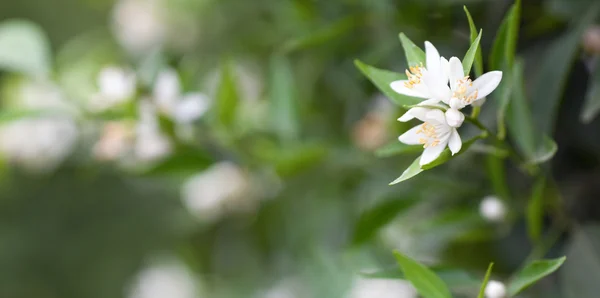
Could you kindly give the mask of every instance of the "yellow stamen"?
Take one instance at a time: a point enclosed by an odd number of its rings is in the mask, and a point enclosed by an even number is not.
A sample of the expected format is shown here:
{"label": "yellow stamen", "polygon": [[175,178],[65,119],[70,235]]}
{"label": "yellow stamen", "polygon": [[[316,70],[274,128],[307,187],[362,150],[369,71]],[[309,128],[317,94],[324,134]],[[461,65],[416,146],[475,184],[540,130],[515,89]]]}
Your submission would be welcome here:
{"label": "yellow stamen", "polygon": [[405,70],[405,74],[407,75],[408,80],[409,81],[405,82],[405,87],[406,87],[410,89],[414,88],[414,86],[421,83],[421,79],[423,74],[422,72],[424,68],[421,62],[420,66],[417,66],[409,67],[409,69]]}
{"label": "yellow stamen", "polygon": [[477,98],[478,94],[478,89],[471,93],[471,95],[467,96],[468,87],[472,87],[473,83],[469,76],[467,76],[462,79],[458,80],[456,90],[454,91],[452,96],[468,104],[472,103]]}

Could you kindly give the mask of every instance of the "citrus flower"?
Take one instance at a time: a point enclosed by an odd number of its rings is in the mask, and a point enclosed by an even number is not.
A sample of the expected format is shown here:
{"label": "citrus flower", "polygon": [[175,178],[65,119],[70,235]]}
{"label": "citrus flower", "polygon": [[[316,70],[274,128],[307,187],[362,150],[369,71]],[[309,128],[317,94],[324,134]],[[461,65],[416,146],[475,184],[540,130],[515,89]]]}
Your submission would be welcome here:
{"label": "citrus flower", "polygon": [[447,102],[451,95],[451,91],[448,85],[448,75],[447,71],[449,62],[445,58],[441,57],[436,48],[429,42],[425,42],[426,56],[426,66],[421,65],[415,66],[411,66],[405,72],[407,76],[407,80],[400,80],[390,83],[390,87],[397,93],[408,96],[427,99],[419,104],[427,105],[441,102]]}
{"label": "citrus flower", "polygon": [[[399,141],[408,145],[417,145],[421,144],[425,149],[420,159],[420,166],[433,162],[432,161],[436,160],[447,146],[450,149],[453,155],[459,152],[462,146],[461,138],[456,129],[457,126],[453,126],[448,123],[448,116],[443,111],[436,109],[430,109],[423,107],[416,107],[409,110],[410,116],[425,122],[410,129],[399,137]],[[456,119],[452,119],[451,122],[456,125]],[[458,110],[454,112],[463,115]],[[458,126],[463,123],[461,120]],[[398,120],[402,121],[402,117]]]}
{"label": "citrus flower", "polygon": [[465,74],[460,59],[456,57],[452,57],[449,61],[448,66],[448,75],[450,87],[452,92],[450,97],[443,101],[451,107],[449,108],[459,110],[471,104],[479,105],[477,102],[484,98],[497,88],[502,78],[502,71],[494,71],[488,72],[473,81],[469,78],[468,74]]}

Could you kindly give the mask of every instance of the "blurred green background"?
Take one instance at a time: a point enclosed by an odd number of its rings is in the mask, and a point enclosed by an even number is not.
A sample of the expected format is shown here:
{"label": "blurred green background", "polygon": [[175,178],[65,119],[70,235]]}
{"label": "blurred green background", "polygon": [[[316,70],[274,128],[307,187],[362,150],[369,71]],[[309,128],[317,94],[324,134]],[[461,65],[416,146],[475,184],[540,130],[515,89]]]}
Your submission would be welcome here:
{"label": "blurred green background", "polygon": [[[462,56],[469,46],[469,26],[462,7],[467,4],[476,24],[483,29],[482,49],[487,58],[496,32],[512,1],[498,0],[118,0],[25,0],[0,2],[0,26],[26,20],[12,36],[0,29],[0,41],[39,34],[37,51],[0,47],[0,58],[22,54],[29,71],[20,71],[8,63],[1,64],[0,123],[3,127],[37,118],[41,109],[58,107],[50,98],[59,93],[66,122],[29,122],[0,133],[2,159],[0,179],[0,298],[159,297],[233,297],[280,298],[303,297],[417,297],[411,288],[397,279],[369,280],[360,273],[380,271],[383,277],[396,277],[392,250],[398,249],[440,270],[458,297],[474,297],[489,261],[495,262],[495,279],[504,280],[532,253],[538,257],[569,256],[565,267],[527,292],[522,297],[598,297],[600,272],[599,194],[600,122],[581,110],[598,109],[588,98],[600,95],[600,73],[595,61],[600,52],[600,30],[590,22],[581,25],[582,15],[597,8],[594,0],[523,0],[518,52],[526,64],[525,87],[549,89],[549,95],[530,104],[535,121],[547,122],[560,150],[545,169],[552,179],[543,191],[542,229],[552,240],[548,247],[531,244],[524,218],[532,182],[506,160],[487,158],[482,147],[400,185],[388,186],[410,163],[417,154],[396,155],[380,150],[410,126],[395,120],[404,111],[387,100],[354,66],[354,59],[400,73],[407,67],[397,33],[403,32],[418,45],[431,40],[445,57]],[[158,116],[151,129],[169,142],[169,152],[149,161],[140,158],[161,151],[161,139],[141,142],[142,129],[132,124],[145,116],[138,109],[143,99],[157,94],[156,79],[168,68],[176,70],[181,94],[203,93],[209,106],[199,119],[181,126],[174,117]],[[99,74],[109,65],[131,70],[138,79],[134,99],[112,110],[99,113],[86,108],[102,84]],[[508,214],[499,221],[486,220],[479,212],[481,199],[491,194],[504,197]],[[514,194],[507,198],[492,175],[494,166],[505,169],[503,180]],[[493,97],[482,109],[482,121],[495,126]],[[110,153],[126,145],[133,130],[138,136],[131,152],[115,157]],[[106,143],[110,157],[97,152]]]}

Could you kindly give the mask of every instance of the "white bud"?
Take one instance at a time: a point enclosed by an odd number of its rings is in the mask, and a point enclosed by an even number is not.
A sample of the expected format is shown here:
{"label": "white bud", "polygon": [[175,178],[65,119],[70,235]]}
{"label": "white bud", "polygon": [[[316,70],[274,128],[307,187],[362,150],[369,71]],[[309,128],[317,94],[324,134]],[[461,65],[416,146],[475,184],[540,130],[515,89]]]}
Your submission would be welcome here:
{"label": "white bud", "polygon": [[208,97],[201,93],[189,93],[184,96],[177,104],[173,112],[173,116],[176,121],[180,123],[188,123],[193,122],[200,118],[208,109],[210,104]]}
{"label": "white bud", "polygon": [[503,283],[498,281],[492,280],[490,280],[487,285],[484,293],[486,298],[502,298],[506,297],[507,292],[506,287]]}
{"label": "white bud", "polygon": [[506,208],[503,202],[498,198],[494,196],[486,196],[480,204],[480,213],[482,217],[489,221],[494,222],[502,221],[506,215]]}
{"label": "white bud", "polygon": [[465,118],[464,114],[459,111],[455,109],[448,109],[445,114],[447,124],[452,127],[456,128],[461,126]]}
{"label": "white bud", "polygon": [[483,98],[473,101],[471,104],[473,107],[480,107],[486,102],[486,98],[484,96]]}
{"label": "white bud", "polygon": [[98,85],[101,96],[105,97],[106,99],[116,103],[127,100],[135,94],[136,82],[135,74],[132,72],[121,68],[110,66],[101,70],[98,77]]}

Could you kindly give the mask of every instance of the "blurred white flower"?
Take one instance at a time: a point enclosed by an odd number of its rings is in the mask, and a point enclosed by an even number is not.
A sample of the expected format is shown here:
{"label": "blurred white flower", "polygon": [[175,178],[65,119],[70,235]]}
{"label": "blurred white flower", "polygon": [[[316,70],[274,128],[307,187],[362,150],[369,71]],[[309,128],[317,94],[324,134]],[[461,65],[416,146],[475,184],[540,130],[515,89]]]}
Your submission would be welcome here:
{"label": "blurred white flower", "polygon": [[397,120],[404,121],[408,121],[405,119],[415,117],[424,122],[423,124],[413,127],[398,138],[400,142],[410,145],[417,145],[422,144],[425,149],[420,159],[420,165],[424,165],[430,163],[439,157],[443,150],[447,147],[451,150],[452,154],[458,153],[463,145],[459,134],[454,126],[449,125],[446,115],[440,110],[417,107],[410,110],[406,113],[411,115],[405,118],[406,114]]}
{"label": "blurred white flower", "polygon": [[169,139],[161,132],[157,117],[155,108],[150,101],[146,99],[147,100],[141,100],[138,106],[139,110],[139,119],[136,128],[136,139],[134,149],[134,154],[137,159],[144,162],[151,162],[159,160],[169,155],[172,151],[172,147]]}
{"label": "blurred white flower", "polygon": [[98,141],[94,146],[93,151],[94,156],[97,160],[108,161],[115,160],[125,155],[131,148],[135,135],[134,129],[130,123],[123,121],[115,121],[104,124],[102,135]]}
{"label": "blurred white flower", "polygon": [[276,284],[261,295],[259,295],[259,298],[306,298],[307,296],[303,290],[303,286],[298,280],[292,279],[284,279]]}
{"label": "blurred white flower", "polygon": [[193,275],[183,263],[175,260],[170,260],[169,262],[165,262],[147,267],[139,273],[129,291],[127,298],[198,298],[200,290]]}
{"label": "blurred white flower", "polygon": [[98,87],[98,93],[93,95],[90,100],[90,109],[95,112],[100,112],[131,100],[135,94],[136,90],[136,77],[134,72],[130,70],[114,66],[107,66],[100,71],[98,75],[98,79],[97,83]]}
{"label": "blurred white flower", "polygon": [[228,211],[244,211],[254,206],[253,195],[249,192],[250,188],[249,179],[246,173],[236,165],[230,162],[221,162],[212,166],[205,171],[191,177],[182,185],[181,193],[183,202],[190,212],[203,221],[210,222],[218,219]]}
{"label": "blurred white flower", "polygon": [[150,51],[164,43],[167,33],[167,27],[166,18],[164,14],[165,7],[162,7],[163,2],[156,0],[119,0],[114,7],[112,16],[113,22],[113,32],[120,44],[126,49],[133,54],[143,54]]}
{"label": "blurred white flower", "polygon": [[388,122],[389,117],[391,117],[395,110],[392,104],[385,96],[378,94],[373,100],[373,105],[365,116],[355,124],[352,130],[352,139],[355,145],[360,149],[366,151],[374,151],[389,141],[390,134]]}
{"label": "blurred white flower", "polygon": [[51,171],[63,161],[71,152],[75,146],[78,135],[78,130],[76,124],[69,118],[48,117],[46,118],[23,118],[0,126],[0,154],[4,156],[9,162],[21,166],[27,170],[35,172],[44,172]]}
{"label": "blurred white flower", "polygon": [[408,282],[396,279],[376,279],[360,278],[355,280],[349,294],[345,298],[418,298],[417,293],[413,286]]}
{"label": "blurred white flower", "polygon": [[175,122],[184,124],[193,122],[200,118],[210,107],[210,101],[208,97],[201,93],[197,92],[181,94],[181,90],[180,81],[177,73],[172,69],[168,69],[159,73],[154,86],[153,95],[155,101],[160,111],[173,118]]}
{"label": "blurred white flower", "polygon": [[490,280],[486,286],[484,293],[486,298],[505,298],[507,294],[506,286],[501,282],[493,280]]}
{"label": "blurred white flower", "polygon": [[506,208],[504,202],[495,196],[487,196],[481,201],[479,209],[481,216],[485,219],[491,222],[498,222],[504,220],[506,213]]}

